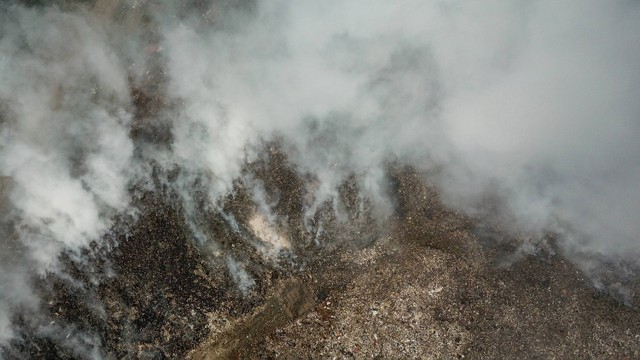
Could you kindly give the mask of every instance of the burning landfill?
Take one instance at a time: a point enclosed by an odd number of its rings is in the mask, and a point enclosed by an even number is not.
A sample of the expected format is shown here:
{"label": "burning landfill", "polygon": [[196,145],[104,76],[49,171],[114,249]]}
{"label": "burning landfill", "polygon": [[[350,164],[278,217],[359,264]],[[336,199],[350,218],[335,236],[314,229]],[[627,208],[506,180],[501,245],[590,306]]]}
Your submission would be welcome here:
{"label": "burning landfill", "polygon": [[640,359],[639,267],[640,243],[640,101],[640,3],[631,1],[529,1],[331,0],[321,1],[187,0],[26,0],[0,3],[0,359],[436,358],[601,359]]}

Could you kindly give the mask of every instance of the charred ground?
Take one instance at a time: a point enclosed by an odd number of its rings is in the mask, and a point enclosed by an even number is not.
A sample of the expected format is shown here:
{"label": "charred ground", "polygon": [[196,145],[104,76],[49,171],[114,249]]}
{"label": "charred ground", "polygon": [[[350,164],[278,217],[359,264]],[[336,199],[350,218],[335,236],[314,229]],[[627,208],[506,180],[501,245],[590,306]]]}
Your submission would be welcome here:
{"label": "charred ground", "polygon": [[[356,173],[344,180],[339,191],[340,215],[326,202],[307,224],[303,212],[315,185],[314,175],[298,172],[278,142],[264,143],[257,158],[246,165],[233,190],[216,208],[209,207],[203,184],[211,179],[208,174],[187,174],[179,165],[166,169],[146,157],[151,152],[172,147],[171,114],[180,110],[180,100],[169,100],[164,91],[163,56],[152,50],[156,40],[152,24],[139,14],[121,12],[116,1],[100,1],[99,13],[125,23],[143,24],[151,51],[147,55],[144,76],[129,79],[134,118],[130,134],[139,161],[149,161],[150,177],[130,185],[133,213],[120,215],[109,233],[80,254],[66,253],[61,256],[62,271],[31,280],[41,299],[40,312],[18,311],[13,320],[17,337],[0,351],[6,359],[80,359],[98,355],[108,359],[245,358],[578,358],[640,358],[640,318],[633,293],[622,301],[596,288],[562,254],[549,239],[533,251],[522,253],[520,236],[504,229],[490,219],[472,219],[445,206],[428,180],[430,175],[399,163],[390,163],[387,167],[389,201],[394,202],[394,213],[382,219],[375,216],[372,202],[359,189]],[[248,222],[260,210],[250,191],[255,184],[261,184],[276,220],[273,229],[289,240],[291,247],[275,259],[266,258],[258,245],[261,241]],[[240,264],[255,283],[243,293],[229,270],[229,261]],[[16,254],[22,250],[9,222],[1,224],[5,248]],[[190,179],[189,204],[173,184],[186,178]],[[0,179],[0,195],[8,191],[10,179]],[[617,287],[634,290],[632,281]],[[194,233],[194,226],[202,232],[206,241]]]}
{"label": "charred ground", "polygon": [[[309,241],[309,234],[302,231],[301,217],[295,213],[304,199],[302,191],[290,188],[303,183],[283,156],[270,154],[253,166],[255,176],[265,181],[267,191],[282,200],[281,215],[292,214],[279,226],[296,244],[295,256],[286,256],[275,263],[262,258],[254,246],[256,239],[244,221],[256,207],[240,183],[226,201],[225,210],[236,214],[241,231],[234,230],[220,213],[207,212],[209,235],[220,243],[218,251],[242,262],[256,283],[249,293],[240,293],[225,264],[225,255],[213,255],[194,239],[181,209],[171,192],[143,192],[137,199],[138,216],[124,220],[98,245],[77,257],[71,254],[62,257],[67,271],[36,280],[47,316],[23,313],[14,320],[21,336],[3,351],[6,358],[85,358],[81,349],[98,347],[106,358],[179,358],[188,355],[195,359],[222,358],[355,358],[366,357],[393,358],[496,358],[516,356],[520,358],[637,358],[640,350],[640,315],[637,310],[593,288],[581,272],[550,247],[509,262],[517,246],[495,246],[496,242],[482,238],[488,231],[479,231],[478,222],[443,206],[435,189],[428,186],[423,175],[408,167],[389,168],[395,185],[391,190],[400,210],[388,220],[384,231],[363,221],[360,228],[334,219],[333,227],[323,235],[320,247]],[[345,184],[345,196],[355,196],[356,188]],[[340,233],[354,235],[355,242],[344,242]],[[278,153],[272,144],[265,151]],[[374,236],[376,241],[356,241]]]}

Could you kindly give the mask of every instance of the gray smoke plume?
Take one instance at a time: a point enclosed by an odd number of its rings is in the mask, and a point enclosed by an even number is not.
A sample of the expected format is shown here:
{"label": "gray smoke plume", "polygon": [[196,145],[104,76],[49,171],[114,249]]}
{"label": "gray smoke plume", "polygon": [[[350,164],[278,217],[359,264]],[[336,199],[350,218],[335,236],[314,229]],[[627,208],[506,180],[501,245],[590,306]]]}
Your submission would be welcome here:
{"label": "gray smoke plume", "polygon": [[91,242],[99,239],[110,226],[110,215],[125,210],[128,202],[127,185],[133,146],[127,133],[130,122],[127,80],[119,60],[108,47],[104,33],[82,14],[63,13],[55,8],[29,9],[18,6],[3,6],[1,19],[0,58],[0,99],[2,106],[0,137],[0,174],[8,179],[3,207],[3,223],[11,223],[16,232],[7,231],[2,239],[6,260],[0,264],[3,271],[0,322],[0,337],[4,342],[11,334],[6,324],[8,309],[15,305],[28,306],[36,301],[29,290],[29,275],[45,276],[56,269],[59,255],[63,250],[77,254]]}
{"label": "gray smoke plume", "polygon": [[[558,235],[558,246],[588,271],[593,264],[583,259],[592,255],[615,261],[635,261],[640,250],[638,213],[640,209],[640,102],[636,101],[640,90],[640,3],[629,1],[393,1],[323,1],[271,1],[232,6],[224,2],[192,8],[177,1],[122,1],[123,12],[142,13],[154,27],[154,39],[142,41],[135,27],[125,31],[123,21],[102,21],[85,8],[67,10],[51,7],[2,6],[0,49],[0,175],[10,178],[6,196],[10,204],[2,218],[16,233],[6,233],[3,243],[15,243],[21,266],[3,256],[0,303],[0,341],[10,338],[9,314],[14,305],[38,302],[28,287],[29,275],[55,271],[58,255],[64,251],[76,252],[101,238],[110,226],[114,214],[129,211],[128,184],[149,176],[149,158],[164,168],[180,167],[183,171],[173,184],[188,209],[194,209],[190,186],[199,178],[212,209],[234,189],[234,183],[265,143],[279,142],[301,174],[311,174],[313,198],[305,207],[305,219],[312,218],[324,202],[340,212],[338,188],[352,174],[381,219],[393,211],[385,168],[392,161],[429,171],[448,204],[475,216],[487,216],[486,199],[498,199],[500,216],[511,230],[539,238],[550,232]],[[129,132],[132,126],[130,81],[141,81],[139,47],[146,42],[163,61],[166,80],[164,91],[173,105],[152,116],[170,124],[172,136],[169,147],[155,148],[137,159]],[[254,282],[236,260],[228,256],[226,262],[245,292]]]}
{"label": "gray smoke plume", "polygon": [[185,100],[182,120],[176,127],[175,153],[180,163],[210,170],[216,177],[213,194],[224,194],[241,169],[246,144],[280,135],[292,146],[291,156],[302,170],[316,174],[319,180],[318,202],[333,196],[340,181],[351,172],[358,174],[365,188],[384,202],[384,162],[396,158],[420,167],[439,168],[439,186],[451,204],[474,214],[489,191],[500,197],[515,229],[539,235],[551,231],[563,234],[562,247],[568,251],[591,252],[610,256],[636,255],[639,248],[636,216],[639,194],[634,185],[639,178],[638,95],[640,76],[633,69],[640,54],[638,4],[625,2],[493,2],[485,3],[404,1],[399,3],[346,1],[304,2],[259,4],[250,19],[230,29],[206,31],[185,21],[167,25],[164,32],[172,95]]}

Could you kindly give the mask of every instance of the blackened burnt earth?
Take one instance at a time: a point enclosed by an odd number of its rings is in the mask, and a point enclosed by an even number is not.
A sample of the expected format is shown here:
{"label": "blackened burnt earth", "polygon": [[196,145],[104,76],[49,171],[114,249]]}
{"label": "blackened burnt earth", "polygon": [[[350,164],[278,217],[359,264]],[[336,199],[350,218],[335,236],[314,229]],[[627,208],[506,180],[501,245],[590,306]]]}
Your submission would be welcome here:
{"label": "blackened burnt earth", "polygon": [[[250,294],[242,294],[230,276],[223,257],[213,255],[209,244],[199,244],[193,236],[177,194],[167,191],[142,191],[135,197],[133,207],[140,211],[136,217],[123,217],[105,238],[80,254],[63,254],[61,259],[64,269],[61,273],[34,280],[35,286],[42,299],[42,311],[34,313],[26,309],[15,316],[14,325],[19,335],[10,345],[2,350],[6,359],[42,358],[79,359],[91,357],[93,352],[112,358],[174,359],[182,357],[209,335],[208,313],[215,311],[235,318],[249,312],[262,302],[263,293],[284,270],[265,263],[249,243],[248,233],[235,234],[221,214],[213,212],[205,213],[203,226],[209,236],[218,243],[222,251],[248,264],[247,270],[256,280]],[[236,210],[240,219],[248,206],[248,196],[239,188],[236,196],[229,195],[225,202],[227,208]]]}
{"label": "blackened burnt earth", "polygon": [[[321,205],[311,221],[305,225],[303,211],[315,184],[314,175],[297,173],[278,143],[266,144],[257,161],[247,165],[243,176],[261,184],[278,220],[277,228],[292,241],[293,253],[273,263],[265,260],[252,244],[257,241],[247,224],[257,207],[243,181],[237,181],[233,192],[221,203],[225,213],[234,215],[240,229],[234,230],[223,215],[206,207],[207,197],[197,189],[208,179],[204,175],[192,185],[197,218],[189,219],[179,194],[170,188],[171,180],[182,175],[180,169],[162,169],[152,163],[152,190],[131,189],[137,216],[122,216],[107,236],[80,254],[62,254],[63,272],[32,280],[41,300],[42,311],[19,310],[13,319],[17,337],[1,353],[7,359],[83,359],[98,355],[114,359],[249,358],[523,358],[586,358],[631,359],[640,357],[640,317],[637,310],[595,290],[576,268],[551,247],[513,259],[518,242],[514,235],[497,230],[478,231],[479,219],[471,219],[443,206],[436,191],[425,182],[426,175],[400,163],[388,166],[391,199],[396,205],[396,213],[381,222],[372,215],[370,202],[359,193],[356,175],[347,178],[338,191],[344,219],[338,219],[329,202]],[[144,76],[130,78],[133,120],[131,135],[139,160],[145,161],[145,150],[170,149],[172,140],[170,114],[180,108],[179,100],[166,97],[161,53],[148,54]],[[248,294],[240,293],[225,264],[229,257],[242,264],[256,283]],[[21,244],[10,230],[12,224],[1,224],[8,242],[19,253]],[[196,239],[189,221],[194,221],[217,246]],[[146,23],[148,44],[147,50],[157,45],[152,24]],[[486,239],[492,232],[506,240]]]}
{"label": "blackened burnt earth", "polygon": [[[240,182],[222,207],[238,219],[239,232],[233,231],[227,221],[214,211],[203,209],[203,229],[220,244],[218,250],[244,263],[256,284],[249,294],[241,294],[223,262],[195,240],[176,194],[168,191],[140,192],[133,204],[141,211],[136,219],[122,219],[101,245],[85,251],[79,258],[70,253],[63,256],[67,276],[55,275],[36,281],[46,312],[40,315],[22,313],[14,319],[21,336],[3,351],[7,359],[36,358],[81,359],[90,357],[92,349],[97,349],[108,358],[131,358],[156,359],[191,357],[195,359],[236,358],[511,358],[636,358],[640,353],[640,316],[636,310],[596,291],[577,269],[549,246],[513,260],[515,237],[500,247],[485,238],[489,231],[478,231],[478,222],[447,208],[440,202],[437,191],[424,182],[426,175],[404,166],[388,168],[399,211],[387,220],[385,231],[370,232],[363,228],[342,226],[334,219],[320,245],[309,244],[308,237],[292,219],[303,219],[287,211],[299,211],[305,195],[299,188],[307,177],[298,175],[269,143],[261,163],[248,166],[252,178],[262,180],[270,197],[284,203],[278,214],[286,219],[280,226],[295,242],[299,257],[276,265],[263,260],[250,243],[255,240],[245,223],[256,206]],[[345,184],[342,191],[345,203],[354,198],[357,186]],[[353,244],[329,244],[346,235],[353,238]],[[377,233],[376,242],[360,242],[358,236],[367,238]],[[494,229],[495,236],[512,236]]]}
{"label": "blackened burnt earth", "polygon": [[[209,275],[213,269],[206,264],[189,238],[189,233],[179,209],[165,202],[155,194],[146,194],[141,200],[145,205],[145,209],[131,231],[112,234],[113,251],[99,250],[82,254],[92,259],[87,263],[81,263],[66,255],[64,260],[69,278],[53,275],[38,281],[50,318],[30,319],[18,320],[23,340],[15,340],[5,355],[9,358],[83,358],[87,355],[74,348],[78,346],[64,338],[69,332],[71,338],[86,336],[93,339],[79,346],[88,348],[98,345],[112,357],[161,358],[178,358],[206,336],[206,312],[221,305],[224,297],[222,291],[230,280],[220,272],[217,277]],[[42,332],[39,328],[51,322],[59,326],[54,332],[65,332],[61,337]]]}

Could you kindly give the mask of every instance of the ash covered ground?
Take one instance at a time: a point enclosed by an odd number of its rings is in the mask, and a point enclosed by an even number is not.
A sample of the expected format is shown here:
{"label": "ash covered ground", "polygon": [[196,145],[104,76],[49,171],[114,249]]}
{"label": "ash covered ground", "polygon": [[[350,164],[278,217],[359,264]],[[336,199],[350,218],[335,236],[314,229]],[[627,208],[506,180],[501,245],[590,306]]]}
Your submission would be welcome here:
{"label": "ash covered ground", "polygon": [[[310,242],[300,223],[301,180],[273,146],[259,163],[252,165],[271,193],[278,193],[281,216],[288,219],[271,230],[287,239],[290,255],[274,261],[257,250],[274,238],[260,238],[266,230],[253,228],[249,219],[259,213],[238,184],[237,193],[226,200],[225,209],[237,217],[239,229],[233,229],[220,214],[207,213],[207,229],[224,244],[219,251],[238,260],[254,282],[246,292],[240,291],[222,256],[214,256],[192,242],[181,210],[166,192],[152,191],[140,194],[141,217],[112,230],[101,247],[95,246],[84,254],[89,260],[82,263],[63,257],[65,273],[36,280],[37,291],[42,294],[47,317],[20,312],[14,320],[21,337],[2,349],[6,359],[37,358],[84,358],[77,348],[97,346],[103,358],[188,358],[199,359],[238,358],[592,358],[638,358],[640,350],[640,313],[610,293],[599,291],[574,266],[555,251],[552,243],[531,253],[517,255],[517,239],[476,219],[471,219],[441,205],[436,191],[425,182],[425,175],[403,166],[390,166],[398,212],[381,224],[367,219],[366,209],[350,208],[348,223],[327,226],[318,243]],[[345,183],[343,189],[344,203],[355,200],[357,189]],[[344,237],[353,241],[337,241]]]}
{"label": "ash covered ground", "polygon": [[[124,206],[98,190],[102,183],[91,176],[105,163],[92,158],[102,127],[95,134],[68,119],[84,100],[116,118],[118,100],[91,70],[71,82],[99,84],[88,90],[55,78],[49,88],[45,109],[61,116],[62,128],[74,129],[52,138],[15,126],[28,117],[9,100],[0,103],[0,126],[28,140],[55,143],[48,149],[62,152],[60,166],[99,209],[97,217],[106,220],[95,237],[80,232],[87,243],[70,246],[56,232],[55,224],[75,221],[62,209],[40,215],[35,222],[26,221],[33,210],[16,202],[36,195],[10,161],[0,179],[1,243],[0,263],[7,276],[0,278],[0,359],[224,359],[411,358],[634,359],[640,357],[637,264],[628,258],[616,258],[575,245],[564,230],[582,222],[535,231],[518,226],[498,197],[485,193],[474,211],[451,201],[443,164],[430,166],[398,156],[384,156],[373,182],[362,169],[353,166],[371,159],[356,157],[367,127],[352,134],[348,127],[331,128],[336,121],[310,121],[311,147],[301,150],[286,132],[252,139],[252,145],[236,144],[233,136],[252,127],[233,129],[233,107],[205,96],[221,114],[220,128],[233,130],[212,139],[213,148],[202,148],[191,133],[213,131],[197,121],[187,129],[194,147],[174,158],[170,155],[185,149],[184,123],[189,123],[190,99],[176,89],[170,51],[163,48],[167,35],[162,16],[178,19],[200,31],[236,32],[237,23],[224,17],[242,18],[259,12],[256,2],[213,1],[166,2],[101,0],[91,1],[23,2],[24,11],[6,5],[2,11],[29,19],[51,19],[76,30],[98,29],[97,40],[118,43],[104,56],[124,58],[126,99],[122,108],[131,118],[113,124],[122,127],[132,154],[116,172],[127,174],[123,187]],[[420,71],[432,69],[415,59],[425,54],[405,45],[371,85],[374,94],[401,92],[400,97],[410,97],[401,84],[413,88],[409,69],[418,63]],[[58,65],[42,70],[67,75],[88,65],[74,62],[70,70],[60,65],[75,57],[49,49],[40,54],[36,46],[49,30],[15,40],[32,57]],[[223,167],[194,167],[192,163],[211,160],[197,155],[214,149],[240,148],[241,161],[228,160],[237,153],[221,150]],[[214,45],[227,46],[224,60],[244,58],[242,41],[233,38]],[[327,168],[299,164],[306,150],[328,162]],[[383,105],[400,113],[406,102],[387,94]],[[86,135],[87,139],[59,148],[54,144]],[[331,155],[333,150],[355,156],[347,161]],[[429,98],[425,106],[435,113],[437,99]],[[44,256],[33,248],[52,243]],[[28,23],[18,21],[22,33],[30,34]],[[2,158],[17,154],[0,146]],[[41,258],[55,258],[52,265],[41,265]],[[179,25],[177,40],[188,42]],[[56,192],[61,182],[43,191]],[[84,62],[105,60],[89,56]],[[339,140],[344,129],[347,144]],[[327,177],[335,188],[327,189]],[[431,91],[430,85],[417,90]]]}

